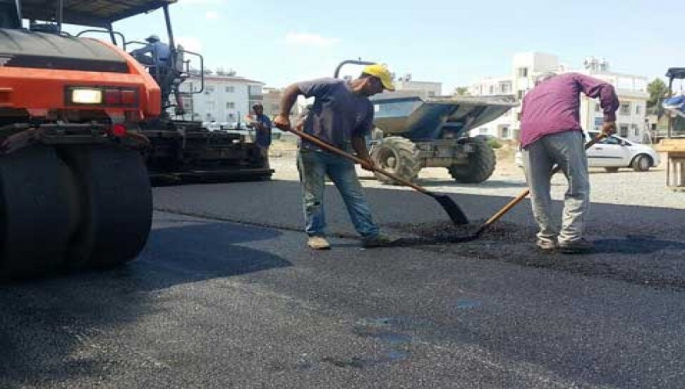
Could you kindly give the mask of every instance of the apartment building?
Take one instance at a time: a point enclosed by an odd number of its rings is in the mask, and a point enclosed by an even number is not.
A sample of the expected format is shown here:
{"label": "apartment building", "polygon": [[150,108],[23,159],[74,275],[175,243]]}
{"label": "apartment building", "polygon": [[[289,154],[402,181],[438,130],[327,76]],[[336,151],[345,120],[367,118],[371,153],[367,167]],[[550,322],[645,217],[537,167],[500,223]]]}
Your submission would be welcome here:
{"label": "apartment building", "polygon": [[[512,59],[511,73],[507,76],[486,78],[470,86],[468,91],[472,95],[512,95],[520,102],[528,91],[534,87],[534,80],[538,75],[549,72],[562,73],[574,71],[607,81],[613,85],[622,104],[617,113],[617,129],[619,135],[636,142],[642,142],[645,138],[646,103],[649,96],[647,89],[648,79],[643,76],[624,73],[611,72],[607,60],[588,57],[580,69],[572,69],[560,63],[556,55],[545,53],[517,53]],[[520,105],[496,120],[471,131],[471,135],[489,135],[507,139],[518,139],[520,135]],[[603,113],[597,100],[581,96],[580,117],[582,127],[587,130],[596,130],[602,127]]]}
{"label": "apartment building", "polygon": [[[233,123],[243,120],[244,116],[250,113],[252,105],[257,102],[262,102],[264,97],[262,91],[264,83],[258,81],[236,76],[233,72],[227,73],[219,72],[205,75],[203,92],[192,94],[184,98],[184,109],[194,120],[206,122]],[[202,85],[202,79],[199,74],[194,74],[181,85],[181,92],[199,91]]]}
{"label": "apartment building", "polygon": [[425,99],[442,95],[442,83],[429,81],[419,81],[413,80],[413,76],[409,73],[399,77],[394,80],[395,86],[395,91],[391,92],[385,91],[381,97],[395,97],[418,96]]}

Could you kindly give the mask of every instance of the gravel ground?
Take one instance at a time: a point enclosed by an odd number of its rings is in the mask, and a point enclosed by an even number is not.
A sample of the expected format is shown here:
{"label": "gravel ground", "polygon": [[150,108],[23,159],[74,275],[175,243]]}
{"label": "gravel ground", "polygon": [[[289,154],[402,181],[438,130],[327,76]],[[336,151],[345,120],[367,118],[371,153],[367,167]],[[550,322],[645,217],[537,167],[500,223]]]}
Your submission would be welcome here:
{"label": "gravel ground", "polygon": [[[593,203],[685,209],[685,193],[666,188],[666,166],[663,162],[660,166],[647,172],[635,172],[631,169],[622,169],[617,173],[608,173],[599,168],[591,168],[591,199]],[[495,172],[489,180],[480,184],[461,184],[454,182],[445,168],[426,168],[422,170],[416,183],[432,191],[452,193],[479,194],[514,197],[527,187],[522,169],[515,167],[512,150],[498,151],[498,164]],[[295,158],[294,145],[281,143],[271,153],[271,165],[275,170],[274,179],[283,180],[298,180]],[[373,174],[358,168],[358,173],[365,187],[404,190],[412,190],[411,188],[384,185],[373,178]],[[553,178],[552,196],[554,200],[562,200],[567,187],[565,178],[560,173]]]}

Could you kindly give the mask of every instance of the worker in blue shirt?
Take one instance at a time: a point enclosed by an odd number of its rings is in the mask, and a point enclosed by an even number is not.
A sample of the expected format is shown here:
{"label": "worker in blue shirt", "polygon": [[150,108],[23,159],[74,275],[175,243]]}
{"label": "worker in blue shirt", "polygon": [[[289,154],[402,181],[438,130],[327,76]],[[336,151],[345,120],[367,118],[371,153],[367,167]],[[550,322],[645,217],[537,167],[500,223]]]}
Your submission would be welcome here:
{"label": "worker in blue shirt", "polygon": [[252,128],[256,131],[255,142],[260,149],[264,162],[266,168],[269,168],[268,150],[271,144],[272,138],[272,123],[268,116],[264,115],[263,110],[263,105],[260,103],[255,103],[252,107],[254,114],[248,117],[249,120],[248,127]]}
{"label": "worker in blue shirt", "polygon": [[144,47],[135,50],[130,53],[134,58],[142,64],[149,66],[149,71],[153,76],[158,73],[163,73],[169,65],[168,65],[171,52],[169,45],[160,41],[160,37],[154,34],[145,39],[148,43]]}

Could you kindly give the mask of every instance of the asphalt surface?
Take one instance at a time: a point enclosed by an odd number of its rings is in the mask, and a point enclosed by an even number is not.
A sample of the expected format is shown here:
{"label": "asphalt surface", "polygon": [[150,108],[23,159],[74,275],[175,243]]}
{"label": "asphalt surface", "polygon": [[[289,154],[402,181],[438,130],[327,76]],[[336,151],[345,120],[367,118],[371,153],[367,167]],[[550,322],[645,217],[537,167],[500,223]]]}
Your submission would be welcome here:
{"label": "asphalt surface", "polygon": [[451,194],[474,222],[474,226],[453,227],[434,199],[413,192],[369,187],[367,194],[377,219],[385,231],[414,240],[416,246],[361,250],[336,192],[328,189],[327,208],[334,249],[315,253],[304,247],[298,183],[287,181],[155,188],[155,227],[141,258],[122,268],[2,286],[0,294],[0,388],[682,388],[685,381],[685,338],[683,296],[685,285],[685,240],[682,236],[685,210],[595,203],[588,225],[589,237],[596,242],[597,252],[586,256],[538,253],[532,246],[534,229],[527,201],[521,204],[478,240],[459,244],[445,243],[451,237],[468,233],[511,198],[506,197]]}

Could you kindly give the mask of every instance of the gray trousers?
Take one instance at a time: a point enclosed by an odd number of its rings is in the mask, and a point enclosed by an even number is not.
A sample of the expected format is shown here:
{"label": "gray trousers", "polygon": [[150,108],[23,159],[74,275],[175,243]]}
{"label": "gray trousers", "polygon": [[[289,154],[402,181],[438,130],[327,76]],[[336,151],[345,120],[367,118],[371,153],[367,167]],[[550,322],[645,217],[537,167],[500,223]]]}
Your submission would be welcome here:
{"label": "gray trousers", "polygon": [[[569,243],[582,238],[584,230],[584,221],[589,209],[589,199],[590,189],[587,157],[584,148],[584,137],[580,131],[566,131],[561,133],[545,136],[523,150],[523,160],[527,182],[531,192],[532,206],[535,219],[539,226],[538,239],[545,240],[556,240],[560,243]],[[555,165],[559,165],[568,182],[568,189],[565,194],[563,216],[560,230],[554,220],[551,207],[552,203],[550,192],[551,188],[551,171]]]}

